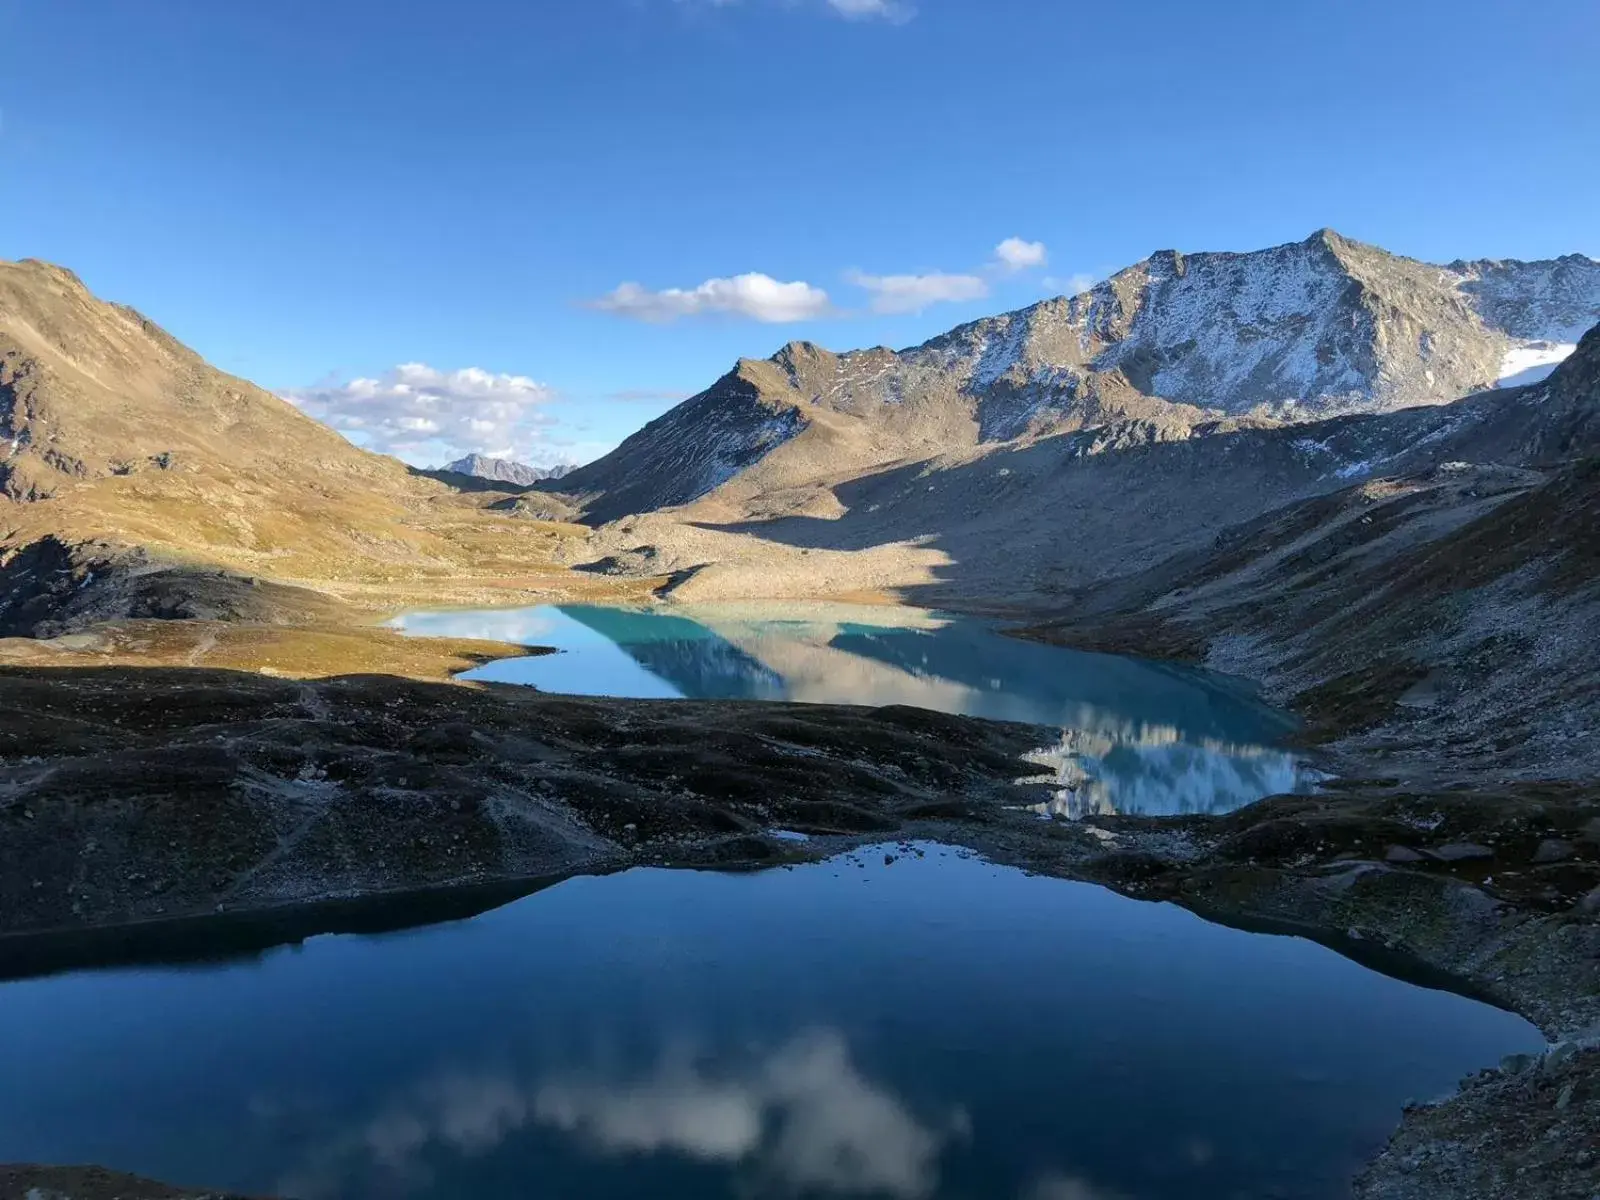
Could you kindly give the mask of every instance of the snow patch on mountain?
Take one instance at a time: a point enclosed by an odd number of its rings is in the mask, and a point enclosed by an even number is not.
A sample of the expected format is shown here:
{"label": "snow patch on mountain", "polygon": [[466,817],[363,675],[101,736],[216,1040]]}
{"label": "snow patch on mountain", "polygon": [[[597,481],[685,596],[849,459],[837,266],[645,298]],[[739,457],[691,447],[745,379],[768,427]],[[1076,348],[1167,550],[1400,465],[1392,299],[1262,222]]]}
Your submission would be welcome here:
{"label": "snow patch on mountain", "polygon": [[[1495,384],[1511,351],[1545,342],[1568,346],[1600,318],[1600,264],[1579,254],[1542,262],[1490,261],[1430,266],[1322,231],[1304,241],[1247,253],[1158,253],[1069,300],[1062,298],[962,327],[901,355],[908,365],[939,368],[960,378],[961,391],[980,400],[997,389],[1030,391],[1039,412],[1091,375],[1116,372],[1145,396],[1236,414],[1259,410],[1300,418],[1344,411],[1381,411],[1421,403],[1444,403]],[[1517,370],[1557,360],[1520,355]],[[1017,416],[1017,396],[1012,394],[1005,405]]]}
{"label": "snow patch on mountain", "polygon": [[[1250,252],[1158,252],[1080,293],[969,323],[899,353],[881,348],[834,354],[805,342],[792,343],[768,361],[744,360],[729,379],[692,399],[574,478],[574,490],[607,496],[591,516],[686,503],[713,489],[805,431],[813,416],[822,428],[760,485],[780,493],[833,473],[1067,433],[1072,456],[1095,456],[1238,429],[1347,414],[1388,414],[1530,381],[1547,373],[1600,318],[1600,263],[1578,254],[1540,262],[1489,260],[1426,264],[1321,230],[1302,241]],[[1352,478],[1380,466],[1389,450],[1340,441],[1329,455],[1304,447],[1298,453],[1324,459],[1305,464],[1325,478]]]}
{"label": "snow patch on mountain", "polygon": [[1497,382],[1498,387],[1511,387],[1524,386],[1544,380],[1567,358],[1577,349],[1576,343],[1562,343],[1546,341],[1520,343],[1507,352],[1501,364],[1501,373]]}
{"label": "snow patch on mountain", "polygon": [[978,346],[968,386],[971,391],[982,391],[992,387],[1001,379],[1010,375],[1020,363],[1031,324],[1028,313],[1018,313],[997,319],[993,331],[987,331]]}

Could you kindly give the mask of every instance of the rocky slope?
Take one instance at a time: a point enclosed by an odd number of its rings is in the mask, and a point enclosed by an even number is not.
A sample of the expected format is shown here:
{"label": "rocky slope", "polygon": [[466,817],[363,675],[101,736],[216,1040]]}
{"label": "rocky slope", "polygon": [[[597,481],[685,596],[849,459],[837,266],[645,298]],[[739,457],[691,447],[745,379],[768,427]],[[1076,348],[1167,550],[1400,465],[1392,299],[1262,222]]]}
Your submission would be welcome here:
{"label": "rocky slope", "polygon": [[[1600,700],[1593,686],[1600,658],[1590,631],[1600,623],[1600,336],[1598,326],[1549,380],[1493,403],[1484,397],[1444,410],[1431,447],[1414,444],[1365,481],[1276,509],[1222,533],[1211,544],[1074,597],[1071,614],[1046,627],[1043,636],[1082,643],[1167,650],[1261,679],[1312,717],[1354,762],[1380,760],[1386,773],[1415,779],[1464,780],[1488,769],[1498,778],[1591,778],[1600,773],[1600,746],[1589,734],[1600,726]],[[1421,456],[1432,450],[1446,461],[1429,467]]]}
{"label": "rocky slope", "polygon": [[154,1181],[94,1167],[48,1167],[32,1165],[2,1165],[0,1169],[0,1200],[248,1200],[248,1198],[212,1190],[178,1188]]}
{"label": "rocky slope", "polygon": [[1158,253],[1082,293],[967,325],[901,353],[880,349],[835,354],[806,343],[791,344],[768,361],[743,360],[724,378],[556,486],[585,500],[591,523],[694,501],[718,490],[727,510],[825,513],[831,502],[816,487],[859,477],[873,469],[1049,434],[1135,423],[1137,440],[1181,440],[1225,417],[1277,421],[1447,403],[1506,379],[1525,383],[1557,361],[1600,316],[1600,263],[1578,254],[1543,262],[1491,261],[1432,265],[1392,255],[1323,229],[1304,241],[1248,253]]}
{"label": "rocky slope", "polygon": [[510,484],[519,487],[529,487],[542,481],[560,479],[573,469],[572,464],[562,464],[552,467],[534,467],[519,462],[476,454],[470,454],[447,464],[438,470],[444,473],[465,475],[494,482]]}
{"label": "rocky slope", "polygon": [[18,968],[17,933],[246,911],[417,888],[514,880],[649,861],[750,862],[783,858],[784,844],[764,835],[774,827],[820,834],[889,833],[904,824],[1023,802],[1033,793],[1015,785],[1021,755],[1038,744],[1040,731],[910,709],[714,702],[661,703],[545,696],[525,687],[484,688],[370,675],[302,682],[237,671],[121,667],[0,669],[0,977]]}
{"label": "rocky slope", "polygon": [[675,595],[686,600],[889,592],[929,605],[1021,612],[1045,610],[1176,555],[1204,553],[1230,528],[1282,507],[1380,478],[1419,474],[1459,461],[1535,470],[1578,454],[1596,436],[1586,353],[1540,384],[1482,392],[1456,402],[1289,424],[1223,417],[1175,430],[1151,420],[1121,419],[1089,429],[920,458],[777,493],[755,491],[765,472],[803,447],[799,438],[704,500],[672,511],[630,516],[603,527],[569,551],[623,572],[674,580]]}

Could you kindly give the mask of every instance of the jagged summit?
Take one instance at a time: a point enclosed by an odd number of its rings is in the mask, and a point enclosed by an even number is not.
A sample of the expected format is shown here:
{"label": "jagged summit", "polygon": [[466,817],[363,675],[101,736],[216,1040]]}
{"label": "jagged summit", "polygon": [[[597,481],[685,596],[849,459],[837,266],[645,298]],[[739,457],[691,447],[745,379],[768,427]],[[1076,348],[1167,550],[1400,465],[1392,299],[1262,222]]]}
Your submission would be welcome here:
{"label": "jagged summit", "polygon": [[545,480],[560,479],[574,468],[569,464],[561,464],[551,467],[537,467],[506,459],[473,453],[448,463],[439,470],[445,472],[466,475],[491,481],[508,483],[517,486],[527,487]]}
{"label": "jagged summit", "polygon": [[1492,260],[1436,265],[1398,256],[1323,227],[1301,241],[1243,253],[1159,251],[1075,296],[1048,299],[1016,311],[970,322],[898,353],[881,348],[834,353],[806,341],[791,342],[767,360],[743,359],[723,379],[629,439],[615,453],[573,473],[561,487],[586,496],[593,520],[688,502],[749,474],[748,490],[772,491],[900,460],[1132,422],[1142,438],[1186,437],[1195,426],[1225,421],[1294,421],[1446,403],[1501,383],[1533,383],[1569,353],[1582,332],[1600,319],[1600,264],[1577,254],[1539,262]]}

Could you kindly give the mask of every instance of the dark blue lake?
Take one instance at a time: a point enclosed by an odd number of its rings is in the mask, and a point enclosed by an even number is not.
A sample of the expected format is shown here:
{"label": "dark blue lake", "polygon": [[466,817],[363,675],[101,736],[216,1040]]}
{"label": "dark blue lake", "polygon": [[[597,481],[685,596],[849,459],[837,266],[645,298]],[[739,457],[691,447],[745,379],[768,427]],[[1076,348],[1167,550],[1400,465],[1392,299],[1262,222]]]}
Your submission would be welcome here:
{"label": "dark blue lake", "polygon": [[820,864],[746,875],[638,870],[606,878],[575,878],[473,919],[380,936],[325,936],[232,963],[81,972],[0,984],[0,1161],[94,1162],[182,1183],[296,1197],[558,1200],[644,1196],[676,1200],[777,1196],[1056,1200],[1216,1200],[1340,1197],[1360,1164],[1381,1146],[1408,1098],[1446,1093],[1461,1075],[1542,1043],[1528,1023],[1484,1004],[1379,975],[1308,941],[1224,929],[1169,905],[1135,902],[1091,886],[1028,875],[940,847],[886,845]]}
{"label": "dark blue lake", "polygon": [[480,637],[555,648],[557,654],[500,661],[467,673],[466,678],[524,684],[557,693],[653,698],[733,698],[869,705],[904,704],[953,713],[1041,724],[1058,732],[1043,740],[1025,773],[1050,777],[1057,785],[1051,812],[1066,816],[1115,811],[1160,814],[1229,811],[1264,796],[1302,789],[1312,778],[1279,743],[1294,726],[1292,718],[1261,703],[1239,681],[1174,665],[1042,645],[1007,636],[992,622],[917,609],[858,605],[769,603],[641,609],[579,605],[503,610],[412,613],[397,625],[414,634]]}

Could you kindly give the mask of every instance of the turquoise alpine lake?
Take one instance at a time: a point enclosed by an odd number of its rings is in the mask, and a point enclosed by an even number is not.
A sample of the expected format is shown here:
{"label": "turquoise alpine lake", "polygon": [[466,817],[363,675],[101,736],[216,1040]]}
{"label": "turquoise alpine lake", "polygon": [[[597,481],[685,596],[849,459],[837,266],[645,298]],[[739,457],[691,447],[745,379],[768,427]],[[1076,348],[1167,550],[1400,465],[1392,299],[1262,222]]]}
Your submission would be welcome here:
{"label": "turquoise alpine lake", "polygon": [[1303,790],[1315,776],[1280,744],[1296,723],[1289,716],[1262,703],[1238,680],[1170,664],[1070,650],[1009,637],[990,621],[904,607],[775,602],[644,609],[582,605],[545,606],[528,609],[410,613],[394,623],[412,634],[485,638],[556,649],[556,654],[500,660],[465,673],[467,679],[525,684],[553,693],[617,697],[780,700],[865,705],[903,704],[959,714],[1040,724],[1056,732],[1042,742],[1024,773],[1053,784],[1054,799],[1039,809],[1045,815],[1223,813],[1268,795]]}

